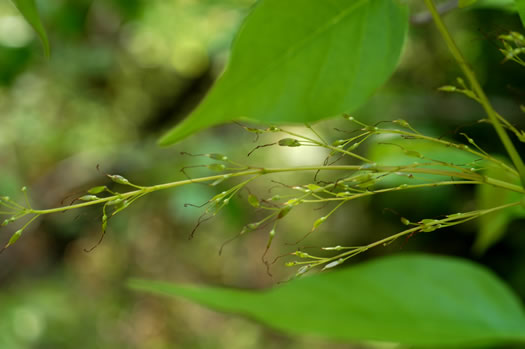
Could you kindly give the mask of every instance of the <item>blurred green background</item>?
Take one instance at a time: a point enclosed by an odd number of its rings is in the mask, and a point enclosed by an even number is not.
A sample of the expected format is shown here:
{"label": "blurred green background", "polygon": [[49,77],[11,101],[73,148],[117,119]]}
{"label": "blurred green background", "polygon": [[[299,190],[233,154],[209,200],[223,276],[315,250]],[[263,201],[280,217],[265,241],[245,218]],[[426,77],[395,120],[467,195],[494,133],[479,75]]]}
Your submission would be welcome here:
{"label": "blurred green background", "polygon": [[[51,59],[45,60],[38,39],[10,2],[0,2],[0,194],[20,198],[20,188],[27,185],[33,206],[46,208],[68,203],[91,186],[107,184],[106,173],[118,173],[138,184],[148,185],[186,178],[179,170],[185,166],[206,163],[206,159],[181,156],[182,151],[197,153],[220,152],[237,161],[258,166],[309,165],[322,164],[327,152],[313,148],[263,148],[247,159],[247,153],[257,145],[276,141],[268,134],[258,139],[235,124],[208,129],[170,148],[157,148],[156,140],[196,105],[226,64],[231,36],[255,0],[66,0],[37,2],[52,44]],[[100,235],[101,207],[43,217],[33,224],[18,243],[0,255],[0,348],[342,348],[381,347],[375,344],[351,345],[281,334],[239,317],[219,314],[187,302],[162,299],[132,292],[125,287],[126,279],[136,277],[252,288],[267,287],[287,279],[294,271],[276,262],[269,277],[261,260],[267,241],[267,230],[256,231],[230,243],[219,257],[221,244],[239,232],[244,225],[260,217],[246,202],[247,190],[212,220],[202,224],[193,239],[187,239],[203,210],[183,206],[187,203],[201,204],[229,185],[224,183],[216,187],[195,185],[149,195],[111,220],[104,241],[90,253],[82,251],[95,245]],[[435,88],[455,81],[458,71],[431,23],[411,26],[410,35],[400,66],[393,78],[354,116],[369,123],[402,118],[429,134],[461,140],[457,133],[459,126],[488,151],[504,154],[489,125],[476,123],[483,115],[480,107],[463,97],[438,93]],[[413,220],[476,208],[473,188],[458,187],[387,195],[348,204],[304,242],[304,246],[356,245],[370,242],[403,229],[397,216],[385,207]],[[525,70],[512,63],[502,63],[497,36],[520,27],[519,18],[511,12],[489,8],[448,14],[447,21],[482,81],[496,108],[513,123],[525,127],[518,105],[525,102]],[[480,258],[470,252],[477,228],[475,223],[413,237],[356,257],[350,264],[380,255],[416,251],[470,257],[490,267],[525,299],[525,278],[520,270],[525,262],[525,223],[518,220],[510,224],[506,237]],[[291,213],[280,226],[268,258],[294,251],[298,246],[287,246],[310,230],[312,222],[328,208],[305,207]],[[287,192],[272,182],[271,178],[291,185],[312,183],[312,173],[264,178],[248,187],[261,197]],[[353,129],[345,120],[331,120],[314,126],[328,139],[342,138],[336,129]],[[6,242],[16,227],[0,229],[0,238]],[[205,170],[191,169],[190,176],[204,175]],[[422,10],[420,2],[412,1],[413,12]]]}

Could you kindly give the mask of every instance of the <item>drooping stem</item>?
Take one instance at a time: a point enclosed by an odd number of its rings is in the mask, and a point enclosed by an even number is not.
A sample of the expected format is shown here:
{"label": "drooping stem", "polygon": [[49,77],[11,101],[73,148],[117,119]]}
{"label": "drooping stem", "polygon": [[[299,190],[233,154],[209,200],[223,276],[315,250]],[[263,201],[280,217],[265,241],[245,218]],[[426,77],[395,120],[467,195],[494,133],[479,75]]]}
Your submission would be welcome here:
{"label": "drooping stem", "polygon": [[468,80],[474,92],[477,96],[482,106],[494,127],[497,134],[500,139],[520,176],[521,182],[525,187],[525,167],[521,158],[501,123],[496,112],[484,92],[474,72],[465,59],[445,25],[435,5],[433,0],[424,0],[431,14],[438,29],[446,43],[450,52],[454,57],[463,72]]}

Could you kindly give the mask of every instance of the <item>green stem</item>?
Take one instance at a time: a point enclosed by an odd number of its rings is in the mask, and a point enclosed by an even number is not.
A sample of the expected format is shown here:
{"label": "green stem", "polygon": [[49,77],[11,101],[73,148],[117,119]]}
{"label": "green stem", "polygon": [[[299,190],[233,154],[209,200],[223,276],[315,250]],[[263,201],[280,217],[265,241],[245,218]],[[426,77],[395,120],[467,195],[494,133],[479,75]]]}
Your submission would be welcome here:
{"label": "green stem", "polygon": [[276,168],[254,168],[232,173],[203,177],[172,182],[151,186],[147,186],[142,189],[119,194],[95,200],[72,205],[40,210],[34,209],[29,210],[28,213],[39,214],[46,214],[62,212],[69,210],[81,208],[104,203],[117,199],[126,199],[138,195],[142,195],[161,190],[169,189],[195,183],[202,183],[215,181],[224,178],[230,178],[244,176],[292,172],[316,171],[320,170],[325,171],[359,171],[412,173],[428,174],[444,176],[482,182],[486,184],[525,194],[525,189],[519,186],[496,179],[479,175],[480,174],[419,167],[415,167],[425,165],[423,164],[408,166],[372,166],[368,168],[358,165],[307,166],[302,167]]}
{"label": "green stem", "polygon": [[525,167],[522,160],[508,135],[501,124],[497,113],[492,106],[478,81],[474,72],[466,61],[444,23],[433,1],[434,0],[424,0],[431,14],[438,29],[452,54],[470,83],[473,90],[478,97],[482,106],[493,125],[497,134],[500,139],[520,176],[521,182],[525,187]]}

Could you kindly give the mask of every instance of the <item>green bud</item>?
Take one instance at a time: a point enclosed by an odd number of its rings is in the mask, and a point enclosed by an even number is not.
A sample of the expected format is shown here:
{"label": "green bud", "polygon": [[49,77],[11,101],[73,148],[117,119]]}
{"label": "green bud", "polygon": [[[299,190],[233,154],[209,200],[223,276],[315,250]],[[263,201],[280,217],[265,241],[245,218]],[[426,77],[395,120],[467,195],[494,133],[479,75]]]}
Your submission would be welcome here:
{"label": "green bud", "polygon": [[210,170],[218,172],[224,171],[226,168],[227,167],[223,164],[211,164],[207,166]]}
{"label": "green bud", "polygon": [[7,248],[15,243],[21,236],[23,231],[24,230],[20,229],[13,234],[8,242],[5,246],[5,248]]}
{"label": "green bud", "polygon": [[359,143],[355,143],[353,144],[349,147],[348,148],[347,150],[350,151],[352,151],[356,149],[360,144]]}
{"label": "green bud", "polygon": [[332,268],[338,265],[339,265],[345,261],[341,258],[337,260],[329,263],[326,265],[325,266],[322,270],[324,270]]}
{"label": "green bud", "polygon": [[277,219],[281,219],[287,215],[290,211],[292,208],[292,206],[290,205],[286,205],[280,210],[278,214]]}
{"label": "green bud", "polygon": [[309,184],[305,186],[311,191],[315,193],[323,191],[324,189],[318,185],[314,184]]}
{"label": "green bud", "polygon": [[210,153],[212,154],[207,154],[209,158],[216,160],[223,161],[227,161],[228,159],[228,157],[224,155],[216,153]]}
{"label": "green bud", "polygon": [[326,221],[328,217],[324,216],[322,217],[321,217],[314,222],[312,229],[312,231],[318,228],[318,226],[319,226]]}
{"label": "green bud", "polygon": [[108,189],[107,188],[106,186],[97,186],[92,188],[87,191],[88,194],[98,194]]}
{"label": "green bud", "polygon": [[123,202],[125,200],[122,198],[118,198],[107,202],[106,205],[109,206],[117,205]]}
{"label": "green bud", "polygon": [[78,199],[78,200],[85,201],[92,201],[97,200],[100,198],[95,195],[85,195],[79,198]]}
{"label": "green bud", "polygon": [[286,138],[279,140],[278,144],[280,145],[278,146],[296,147],[301,146],[301,144],[299,140],[291,138]]}
{"label": "green bud", "polygon": [[110,174],[106,175],[114,182],[120,184],[126,185],[130,185],[130,182],[125,178],[119,175],[108,175]]}
{"label": "green bud", "polygon": [[296,276],[299,276],[305,273],[310,269],[311,269],[312,265],[305,265],[301,267],[297,270]]}
{"label": "green bud", "polygon": [[322,247],[322,250],[331,251],[338,251],[343,249],[343,247],[339,245],[332,247]]}
{"label": "green bud", "polygon": [[305,252],[301,251],[296,251],[291,254],[294,255],[300,258],[311,258],[312,256]]}
{"label": "green bud", "polygon": [[393,123],[405,128],[410,128],[410,126],[408,122],[402,119],[396,119],[398,120],[394,120]]}
{"label": "green bud", "polygon": [[406,225],[410,225],[411,222],[406,218],[405,217],[401,217],[401,220],[402,224]]}
{"label": "green bud", "polygon": [[248,199],[249,204],[253,207],[258,208],[260,207],[260,203],[258,199],[255,195],[251,194],[249,194]]}
{"label": "green bud", "polygon": [[437,89],[440,91],[445,92],[453,92],[457,91],[457,87],[455,86],[450,85],[446,85],[444,86],[443,86]]}

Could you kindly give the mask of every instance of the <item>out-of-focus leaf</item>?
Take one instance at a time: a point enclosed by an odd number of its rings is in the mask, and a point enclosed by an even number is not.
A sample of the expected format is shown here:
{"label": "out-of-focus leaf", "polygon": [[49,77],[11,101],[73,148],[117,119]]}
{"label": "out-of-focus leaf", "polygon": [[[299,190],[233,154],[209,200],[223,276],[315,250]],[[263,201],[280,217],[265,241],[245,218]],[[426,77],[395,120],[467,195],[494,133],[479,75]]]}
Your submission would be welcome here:
{"label": "out-of-focus leaf", "polygon": [[[369,148],[368,158],[377,164],[394,166],[401,165],[408,165],[416,162],[423,163],[427,163],[433,160],[460,166],[466,166],[479,158],[474,155],[456,148],[448,147],[444,145],[423,140],[413,139],[404,139],[397,136],[389,138],[384,138],[379,142],[371,144]],[[419,174],[411,179],[411,183],[416,183],[441,180],[450,180],[450,177],[435,175]],[[395,185],[407,182],[406,178],[402,177],[391,176],[381,180],[384,185]],[[426,168],[444,169],[440,165],[433,166],[431,165]],[[449,169],[454,172],[454,167]],[[417,157],[422,155],[424,158]]]}
{"label": "out-of-focus leaf", "polygon": [[[479,255],[483,253],[490,247],[500,240],[504,236],[506,229],[511,221],[516,218],[525,217],[525,209],[520,206],[498,211],[483,216],[478,219],[478,234],[472,250]],[[523,195],[515,192],[498,188],[488,185],[482,185],[477,187],[476,195],[477,205],[480,210],[518,201],[522,199]],[[483,173],[487,176],[520,185],[519,178],[511,175],[505,170],[498,167],[491,166]]]}
{"label": "out-of-focus leaf", "polygon": [[15,5],[26,20],[33,28],[36,32],[40,38],[42,43],[45,55],[49,57],[50,51],[50,47],[48,38],[44,27],[41,22],[39,14],[34,0],[12,0]]}
{"label": "out-of-focus leaf", "polygon": [[515,11],[515,0],[478,0],[475,5],[474,7],[479,8],[497,8],[506,10]]}
{"label": "out-of-focus leaf", "polygon": [[440,347],[451,346],[480,346],[511,341],[525,341],[525,315],[519,300],[509,288],[488,271],[480,266],[464,260],[433,256],[413,255],[388,257],[335,272],[323,273],[289,282],[265,291],[255,291],[219,288],[182,286],[168,283],[140,280],[130,282],[131,287],[138,290],[184,298],[218,310],[246,315],[275,328],[297,334],[315,334],[347,341],[373,340],[404,343],[408,345]]}
{"label": "out-of-focus leaf", "polygon": [[364,103],[378,87],[384,83],[396,67],[407,31],[408,17],[407,7],[396,0],[333,0],[329,1],[279,0],[265,0],[259,2],[241,27],[234,42],[228,67],[201,104],[180,124],[173,129],[159,141],[164,145],[172,144],[189,135],[204,128],[234,120],[245,119],[262,123],[310,122],[352,111]]}
{"label": "out-of-focus leaf", "polygon": [[516,7],[522,22],[524,29],[525,27],[525,0],[515,0]]}

